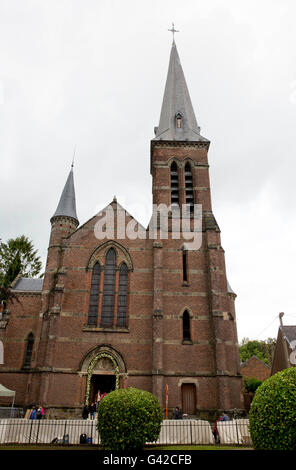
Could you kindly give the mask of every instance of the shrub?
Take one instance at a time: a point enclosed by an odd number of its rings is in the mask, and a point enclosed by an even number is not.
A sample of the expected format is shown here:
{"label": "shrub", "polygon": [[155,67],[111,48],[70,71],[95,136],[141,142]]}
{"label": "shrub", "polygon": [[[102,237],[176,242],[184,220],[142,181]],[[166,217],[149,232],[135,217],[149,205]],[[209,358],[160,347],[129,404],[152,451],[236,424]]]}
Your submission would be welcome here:
{"label": "shrub", "polygon": [[101,439],[101,444],[105,449],[118,451],[127,450],[137,450],[142,449],[146,442],[153,442],[157,440],[160,432],[163,415],[161,407],[156,397],[152,393],[134,388],[128,388],[126,389],[119,389],[108,394],[101,402],[98,408],[98,422],[97,426]]}
{"label": "shrub", "polygon": [[249,417],[250,428],[250,432],[253,443],[255,449],[262,450],[296,450],[296,430],[295,426],[296,420],[296,368],[293,367],[279,372],[263,382],[261,386],[257,389],[251,405]]}
{"label": "shrub", "polygon": [[244,380],[244,385],[247,392],[251,393],[255,393],[255,392],[257,389],[262,383],[262,381],[257,379],[257,378],[252,377],[250,378],[246,377]]}

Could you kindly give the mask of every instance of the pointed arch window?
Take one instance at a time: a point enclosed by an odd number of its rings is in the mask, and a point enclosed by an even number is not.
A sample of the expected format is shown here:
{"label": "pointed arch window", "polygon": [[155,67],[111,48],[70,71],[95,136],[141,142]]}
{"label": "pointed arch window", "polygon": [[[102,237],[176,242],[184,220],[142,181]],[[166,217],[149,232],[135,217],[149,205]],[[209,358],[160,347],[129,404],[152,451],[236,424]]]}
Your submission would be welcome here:
{"label": "pointed arch window", "polygon": [[186,309],[183,314],[182,320],[183,332],[183,341],[191,341],[190,322],[190,316],[188,311]]}
{"label": "pointed arch window", "polygon": [[96,262],[93,268],[91,286],[89,306],[88,320],[88,324],[91,325],[96,325],[97,323],[98,312],[99,292],[100,286],[101,268],[100,263]]}
{"label": "pointed arch window", "polygon": [[113,327],[114,310],[115,288],[116,266],[116,253],[114,249],[110,248],[106,255],[106,259],[104,275],[103,301],[102,305],[101,324],[102,327]]}
{"label": "pointed arch window", "polygon": [[26,346],[24,360],[23,367],[26,368],[30,368],[31,366],[31,362],[33,349],[34,343],[34,337],[33,333],[30,333],[27,338],[26,342]]}
{"label": "pointed arch window", "polygon": [[128,284],[128,270],[127,266],[124,262],[121,266],[119,274],[119,285],[118,296],[117,319],[117,326],[121,327],[125,327],[126,325],[127,298]]}
{"label": "pointed arch window", "polygon": [[179,205],[179,187],[178,172],[178,168],[176,162],[172,162],[170,170],[171,184],[171,204],[174,205]]}
{"label": "pointed arch window", "polygon": [[189,163],[187,162],[185,166],[185,196],[186,204],[189,208],[190,213],[193,213],[194,209],[194,204],[193,185],[193,181],[191,167]]}

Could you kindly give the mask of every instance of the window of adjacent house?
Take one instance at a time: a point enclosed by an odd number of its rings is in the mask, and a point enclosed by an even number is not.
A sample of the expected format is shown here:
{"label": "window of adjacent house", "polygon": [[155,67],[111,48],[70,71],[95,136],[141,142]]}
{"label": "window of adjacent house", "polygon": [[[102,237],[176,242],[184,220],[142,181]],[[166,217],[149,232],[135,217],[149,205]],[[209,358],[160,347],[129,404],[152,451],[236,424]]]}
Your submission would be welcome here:
{"label": "window of adjacent house", "polygon": [[117,320],[117,326],[123,327],[126,326],[126,319],[127,301],[128,279],[128,270],[127,266],[124,262],[121,266],[119,274],[119,284],[118,297]]}
{"label": "window of adjacent house", "polygon": [[26,347],[24,359],[23,367],[29,368],[31,365],[31,361],[33,349],[34,341],[34,337],[33,333],[30,333],[27,338],[26,343]]}
{"label": "window of adjacent house", "polygon": [[188,311],[186,309],[183,314],[182,323],[183,321],[183,340],[188,341],[192,340],[191,339],[190,328],[190,316]]}
{"label": "window of adjacent house", "polygon": [[174,161],[171,165],[170,171],[171,183],[171,204],[174,205],[179,205],[179,190],[178,173],[178,169],[177,165]]}
{"label": "window of adjacent house", "polygon": [[194,209],[194,202],[193,187],[193,183],[191,167],[189,163],[186,163],[185,168],[185,193],[186,205],[189,206],[190,213],[192,213]]}
{"label": "window of adjacent house", "polygon": [[114,310],[115,288],[116,266],[116,254],[114,249],[110,248],[106,256],[105,268],[104,273],[103,301],[102,305],[101,322],[102,327],[113,327]]}
{"label": "window of adjacent house", "polygon": [[89,306],[88,320],[88,324],[91,325],[96,325],[97,323],[98,310],[99,294],[100,283],[101,269],[100,265],[97,261],[94,266],[93,268],[91,286]]}

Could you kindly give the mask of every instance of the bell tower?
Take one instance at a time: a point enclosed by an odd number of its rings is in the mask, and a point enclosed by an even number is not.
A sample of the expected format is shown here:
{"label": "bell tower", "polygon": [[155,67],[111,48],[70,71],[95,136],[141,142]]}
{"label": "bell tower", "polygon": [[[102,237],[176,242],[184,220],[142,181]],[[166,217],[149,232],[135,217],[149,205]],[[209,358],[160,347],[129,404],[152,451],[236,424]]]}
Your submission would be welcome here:
{"label": "bell tower", "polygon": [[184,239],[174,239],[170,237],[153,244],[154,262],[153,356],[153,391],[163,403],[163,390],[166,385],[174,390],[176,402],[182,407],[186,401],[185,394],[192,393],[191,401],[195,403],[198,410],[210,413],[219,410],[242,409],[241,378],[234,301],[235,296],[227,281],[224,254],[221,244],[220,231],[212,210],[208,156],[210,141],[201,135],[201,131],[196,119],[176,45],[173,39],[159,123],[154,129],[155,135],[151,142],[151,165],[153,205],[164,204],[172,209],[186,205],[192,227],[195,215],[194,207],[199,204],[202,209],[202,241],[200,249],[184,250]]}

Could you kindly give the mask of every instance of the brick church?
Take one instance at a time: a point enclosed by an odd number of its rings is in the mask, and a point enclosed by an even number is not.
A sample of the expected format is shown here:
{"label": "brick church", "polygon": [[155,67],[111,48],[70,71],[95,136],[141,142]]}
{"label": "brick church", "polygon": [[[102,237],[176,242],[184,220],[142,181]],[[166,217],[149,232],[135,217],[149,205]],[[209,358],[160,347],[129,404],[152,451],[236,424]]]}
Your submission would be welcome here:
{"label": "brick church", "polygon": [[[167,397],[169,410],[180,405],[186,414],[208,417],[222,410],[242,409],[241,379],[235,311],[235,296],[227,280],[223,248],[220,239],[220,230],[212,211],[209,175],[208,152],[210,141],[202,136],[195,116],[175,42],[173,41],[159,123],[150,145],[153,204],[176,208],[186,205],[190,231],[195,217],[194,205],[202,205],[201,232],[201,244],[195,249],[188,249],[186,236],[174,237],[174,211],[168,212],[168,238],[160,237],[160,221],[156,221],[156,237],[143,236],[149,229],[143,227],[114,200],[109,204],[114,213],[121,213],[125,224],[140,229],[142,237],[119,237],[115,226],[113,237],[97,238],[96,227],[106,212],[102,211],[81,225],[78,220],[72,166],[54,215],[50,219],[51,226],[44,279],[16,278],[11,287],[19,302],[8,303],[0,321],[0,383],[6,387],[16,391],[15,406],[28,407],[33,404],[42,404],[48,417],[80,417],[83,404],[93,401],[98,393],[109,392],[119,387],[135,387],[149,391],[156,395],[164,409]],[[8,403],[4,397],[0,403]]]}

